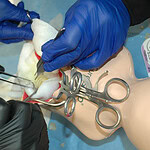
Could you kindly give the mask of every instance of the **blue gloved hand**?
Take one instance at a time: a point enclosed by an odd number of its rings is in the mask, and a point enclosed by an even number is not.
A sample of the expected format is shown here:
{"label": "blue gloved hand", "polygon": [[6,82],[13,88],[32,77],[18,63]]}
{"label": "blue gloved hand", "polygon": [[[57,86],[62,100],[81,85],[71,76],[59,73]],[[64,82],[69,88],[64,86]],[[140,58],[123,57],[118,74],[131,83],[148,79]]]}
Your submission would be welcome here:
{"label": "blue gloved hand", "polygon": [[67,11],[64,25],[65,31],[63,35],[55,41],[51,40],[44,44],[42,48],[43,53],[42,58],[45,63],[44,65],[44,69],[49,72],[62,67],[70,65],[74,65],[79,68],[85,70],[97,68],[103,64],[107,59],[119,50],[124,43],[126,39],[127,33],[130,23],[130,17],[127,9],[121,0],[79,0]]}
{"label": "blue gloved hand", "polygon": [[[31,20],[27,17],[27,13],[25,9],[24,8],[24,4],[25,3],[21,2],[16,6],[12,4],[7,0],[0,0],[0,42],[7,43],[7,44],[10,43],[18,42],[24,40],[31,40],[33,37],[33,33],[31,29]],[[29,12],[31,18],[39,18],[39,16],[37,13],[30,11],[32,12]],[[24,22],[28,24],[21,26],[23,27],[18,27],[18,25],[20,22]]]}

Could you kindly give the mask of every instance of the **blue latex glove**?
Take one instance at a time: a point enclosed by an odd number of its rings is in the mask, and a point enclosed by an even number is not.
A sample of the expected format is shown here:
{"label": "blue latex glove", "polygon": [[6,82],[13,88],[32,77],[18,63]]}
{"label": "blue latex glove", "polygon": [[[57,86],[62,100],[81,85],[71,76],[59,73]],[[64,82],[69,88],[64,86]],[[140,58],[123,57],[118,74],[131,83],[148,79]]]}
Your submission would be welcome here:
{"label": "blue latex glove", "polygon": [[[31,22],[29,18],[28,19],[26,11],[24,8],[24,3],[22,2],[19,3],[18,6],[16,6],[12,4],[7,0],[0,0],[0,42],[7,43],[7,44],[10,43],[18,42],[24,40],[31,40],[33,37],[33,33],[31,29]],[[29,12],[31,18],[39,18],[39,16],[37,13],[33,12]],[[24,22],[27,23],[27,24],[21,27],[18,27],[18,25],[20,22]]]}
{"label": "blue latex glove", "polygon": [[44,44],[42,48],[43,53],[42,58],[45,63],[44,65],[44,69],[49,72],[64,66],[73,65],[80,68],[85,70],[97,68],[101,66],[107,59],[119,50],[124,43],[126,39],[127,33],[130,23],[130,17],[127,9],[121,0],[78,0],[67,12],[66,14],[64,26],[66,29],[63,35],[55,41],[51,40]]}

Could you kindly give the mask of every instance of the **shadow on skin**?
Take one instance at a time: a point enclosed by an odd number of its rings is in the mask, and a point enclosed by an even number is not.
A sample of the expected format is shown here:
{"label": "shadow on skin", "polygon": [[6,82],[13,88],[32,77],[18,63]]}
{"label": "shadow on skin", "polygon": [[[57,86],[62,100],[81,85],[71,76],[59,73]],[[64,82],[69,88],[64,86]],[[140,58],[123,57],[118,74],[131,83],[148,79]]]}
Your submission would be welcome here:
{"label": "shadow on skin", "polygon": [[130,141],[127,136],[126,133],[125,133],[123,128],[121,128],[117,130],[112,136],[116,134],[118,135],[116,136],[119,136],[121,140],[120,141],[122,142],[124,149],[125,150],[137,150],[134,146]]}
{"label": "shadow on skin", "polygon": [[[123,145],[124,149],[125,150],[136,150],[136,149],[133,145],[129,140],[124,131],[122,128],[117,130],[115,133],[106,139],[102,140],[95,141],[88,138],[83,134],[72,124],[66,119],[58,114],[52,112],[51,118],[51,122],[55,121],[53,122],[60,124],[60,126],[62,126],[63,133],[61,134],[64,136],[60,136],[66,139],[71,137],[74,134],[82,141],[88,145],[91,146],[96,146],[94,147],[100,146],[104,144],[110,143],[114,141],[117,137],[118,136],[119,136]],[[50,131],[49,129],[50,135],[54,134],[55,133],[50,133],[54,131]],[[51,136],[50,138],[52,138]]]}

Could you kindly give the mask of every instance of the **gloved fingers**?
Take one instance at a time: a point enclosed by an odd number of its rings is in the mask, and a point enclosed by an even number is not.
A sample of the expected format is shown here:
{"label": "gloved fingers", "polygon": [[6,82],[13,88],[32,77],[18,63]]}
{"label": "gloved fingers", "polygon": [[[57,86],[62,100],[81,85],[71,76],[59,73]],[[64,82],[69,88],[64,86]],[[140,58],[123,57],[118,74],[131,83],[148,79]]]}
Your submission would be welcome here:
{"label": "gloved fingers", "polygon": [[0,128],[7,123],[9,119],[10,107],[9,105],[4,99],[0,98]]}
{"label": "gloved fingers", "polygon": [[10,27],[8,26],[13,27],[19,27],[22,28],[20,27],[25,28],[32,30],[31,29],[31,23],[26,24],[26,22],[24,25],[24,23],[20,26],[19,25],[20,22],[15,21],[11,21],[7,20],[7,21],[0,22],[0,27],[4,27],[2,26],[6,27],[4,26]]}
{"label": "gloved fingers", "polygon": [[31,28],[31,24],[33,23],[27,23],[29,24],[25,24],[20,27],[17,28],[21,28],[26,30],[27,29],[32,31]]}
{"label": "gloved fingers", "polygon": [[9,40],[0,40],[1,42],[6,44],[17,43],[23,41],[23,39],[11,39]]}
{"label": "gloved fingers", "polygon": [[[34,128],[38,127],[37,128],[39,129],[43,127],[42,126],[46,123],[45,122],[40,106],[37,104],[33,104],[31,105],[32,109],[32,117],[31,115],[32,119],[32,122],[34,125],[30,125],[35,127]],[[37,126],[36,121],[37,122],[39,122]],[[35,124],[34,123],[33,122],[35,122]]]}
{"label": "gloved fingers", "polygon": [[38,105],[34,105],[34,104],[11,100],[12,101],[8,101],[8,102],[10,106],[10,114],[11,116],[9,122],[4,126],[1,128],[0,129],[0,144],[2,149],[12,149],[21,150],[26,149],[24,150],[31,149],[38,149],[42,150],[43,147],[47,147],[48,150],[48,140],[47,129],[45,121]]}
{"label": "gloved fingers", "polygon": [[[7,44],[20,42],[24,40],[32,40],[33,34],[32,30],[31,29],[31,24],[26,24],[21,27],[16,27],[19,25],[11,22],[6,21],[6,22],[1,23],[1,26],[5,26],[3,27],[7,28],[11,27],[10,28],[14,27],[14,30],[12,28],[12,30],[11,34],[7,35],[5,35],[4,33],[5,37],[1,36],[3,35],[1,32],[4,32],[1,30],[0,32],[1,33],[0,37],[1,38],[0,41]],[[22,32],[21,34],[23,33],[22,31],[23,30],[27,33],[23,36],[26,36],[24,37],[16,34],[17,33],[15,33],[15,29],[20,30],[21,30],[20,32]],[[14,34],[12,33],[13,31],[16,36],[17,37],[12,37],[9,35]]]}
{"label": "gloved fingers", "polygon": [[40,18],[39,14],[33,11],[30,11],[29,13],[29,17],[30,15],[31,19],[27,16],[27,11],[23,10],[25,9],[20,9],[19,7],[18,12],[16,9],[16,13],[15,11],[13,15],[12,13],[12,16],[10,16],[6,19],[11,20],[17,21],[20,22],[18,21],[23,22],[28,22],[28,23],[32,21],[30,20],[36,18]]}
{"label": "gloved fingers", "polygon": [[91,55],[92,56],[86,57],[86,58],[81,60],[75,64],[75,66],[83,70],[86,70],[95,69],[101,66],[106,60],[105,57],[104,59],[102,55],[101,55],[99,50],[96,50],[98,51],[94,51],[96,52]]}
{"label": "gloved fingers", "polygon": [[42,58],[44,62],[49,62],[53,60],[55,58],[63,54],[70,52],[77,47],[79,42],[81,38],[81,33],[79,28],[74,22],[73,20],[72,22],[65,27],[65,31],[58,39],[54,41],[55,40],[51,40],[46,43],[42,46],[42,49],[43,53]]}
{"label": "gloved fingers", "polygon": [[[30,18],[33,19],[37,18],[40,19],[40,15],[37,13],[33,11],[28,11],[29,13]],[[31,20],[30,19],[30,21],[31,21]],[[27,20],[27,22],[28,22],[28,21]]]}
{"label": "gloved fingers", "polygon": [[38,111],[41,112],[41,109],[39,105],[37,104],[33,104],[32,107],[33,112],[34,111]]}
{"label": "gloved fingers", "polygon": [[[5,17],[5,20],[12,20],[16,21],[20,22],[18,21],[27,22],[31,22],[30,18],[28,17],[27,12],[24,8],[24,4],[25,3],[21,2],[16,6],[10,3],[9,6],[9,10],[8,8],[6,13],[8,13],[11,15],[6,14],[8,15]],[[38,13],[37,13],[33,11],[29,11],[29,16],[30,14],[31,19],[38,18],[40,18]]]}
{"label": "gloved fingers", "polygon": [[[26,23],[14,21],[8,20],[1,22],[0,23],[1,26],[5,26],[18,27],[25,27],[29,29],[31,29],[31,23]],[[21,24],[23,25],[20,25]]]}
{"label": "gloved fingers", "polygon": [[38,138],[40,138],[40,134],[43,127],[44,126],[46,126],[46,124],[42,113],[40,107],[36,104],[31,104],[32,114],[31,112],[31,116],[32,124],[31,122],[30,127],[25,131],[29,130],[33,132],[27,134],[30,134],[31,136],[28,135],[28,137],[30,137],[32,136],[34,138],[35,136],[36,140]]}
{"label": "gloved fingers", "polygon": [[[9,102],[8,100],[8,102],[10,106],[10,123],[11,121],[14,124],[15,128],[22,129],[28,128],[32,122],[32,104],[19,101],[10,100]],[[12,124],[11,123],[8,125],[12,126]]]}
{"label": "gloved fingers", "polygon": [[49,143],[48,134],[46,122],[41,131],[39,142],[38,144],[39,146],[39,150],[48,150],[49,148]]}
{"label": "gloved fingers", "polygon": [[[33,11],[29,11],[29,16],[30,14],[31,19],[38,18],[40,18],[39,14],[37,14],[37,13]],[[18,3],[17,7],[24,9],[24,1],[23,3],[22,1]]]}
{"label": "gloved fingers", "polygon": [[19,22],[13,21],[4,21],[0,23],[1,26],[8,26],[17,27],[19,24]]}
{"label": "gloved fingers", "polygon": [[4,26],[0,26],[0,39],[5,40],[21,39],[22,40],[31,40],[33,37],[33,33],[31,29],[27,26],[20,27]]}
{"label": "gloved fingers", "polygon": [[22,140],[25,141],[27,147],[34,143],[34,144],[36,143],[35,147],[33,148],[37,149],[42,150],[43,145],[44,147],[48,147],[48,140],[47,127],[42,113],[38,105],[32,104],[32,122],[29,127],[24,130],[23,131],[23,135]]}
{"label": "gloved fingers", "polygon": [[72,62],[78,59],[79,59],[80,55],[80,48],[78,48],[76,49],[71,51],[71,52],[63,54],[64,55],[61,55],[49,62],[45,62],[44,65],[44,70],[48,72],[50,72],[57,69],[61,68],[65,66],[67,66],[71,64],[72,64]]}
{"label": "gloved fingers", "polygon": [[23,3],[22,1],[18,3],[17,6],[18,7],[24,9],[24,1]]}

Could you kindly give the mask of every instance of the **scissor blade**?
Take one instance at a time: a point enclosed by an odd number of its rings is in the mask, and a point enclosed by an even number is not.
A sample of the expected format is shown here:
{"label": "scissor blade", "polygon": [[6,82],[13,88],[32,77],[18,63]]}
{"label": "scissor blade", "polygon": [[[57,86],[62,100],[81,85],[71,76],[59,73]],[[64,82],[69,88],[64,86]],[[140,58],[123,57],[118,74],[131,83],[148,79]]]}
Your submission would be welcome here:
{"label": "scissor blade", "polygon": [[40,59],[37,64],[37,72],[36,73],[38,77],[39,75],[40,74],[44,72],[44,66],[43,68],[44,63],[42,59]]}
{"label": "scissor blade", "polygon": [[[42,73],[45,71],[43,66],[44,64],[43,60],[41,59],[40,59],[37,64],[37,67],[36,78]],[[62,28],[58,33],[54,39],[54,41],[58,39],[65,31],[65,28]]]}
{"label": "scissor blade", "polygon": [[54,41],[58,39],[65,31],[65,28],[62,28],[62,29],[58,31],[58,33],[54,39]]}

